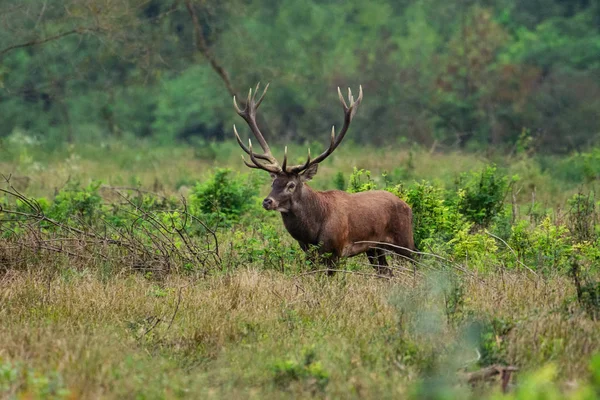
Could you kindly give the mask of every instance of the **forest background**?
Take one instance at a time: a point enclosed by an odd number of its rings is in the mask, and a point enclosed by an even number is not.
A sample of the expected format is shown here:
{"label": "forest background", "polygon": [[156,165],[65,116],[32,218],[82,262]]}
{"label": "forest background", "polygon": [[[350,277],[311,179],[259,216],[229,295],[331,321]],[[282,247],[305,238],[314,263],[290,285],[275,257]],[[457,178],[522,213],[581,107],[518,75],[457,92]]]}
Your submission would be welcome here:
{"label": "forest background", "polygon": [[231,95],[244,95],[247,88],[259,81],[272,83],[271,92],[263,108],[263,123],[273,141],[302,143],[325,140],[331,124],[340,117],[334,88],[363,85],[366,99],[354,122],[351,140],[361,143],[400,146],[412,143],[435,149],[500,149],[513,152],[520,136],[526,135],[533,149],[549,153],[579,152],[597,143],[600,127],[600,4],[594,0],[509,0],[291,1],[259,0],[255,1],[61,0],[0,1],[0,114],[3,120],[0,136],[24,135],[44,142],[49,148],[75,142],[97,143],[115,137],[152,138],[164,144],[230,139],[232,123],[238,118],[231,108]]}

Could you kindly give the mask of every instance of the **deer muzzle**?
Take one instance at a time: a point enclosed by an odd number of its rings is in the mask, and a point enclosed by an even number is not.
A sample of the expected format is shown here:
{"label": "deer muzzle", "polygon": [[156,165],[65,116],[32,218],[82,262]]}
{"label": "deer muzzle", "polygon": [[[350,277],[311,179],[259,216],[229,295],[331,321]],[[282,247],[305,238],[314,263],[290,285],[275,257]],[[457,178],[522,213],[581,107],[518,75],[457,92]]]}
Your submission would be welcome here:
{"label": "deer muzzle", "polygon": [[262,203],[264,209],[269,210],[273,210],[277,209],[278,205],[277,201],[269,197],[268,197],[264,199]]}

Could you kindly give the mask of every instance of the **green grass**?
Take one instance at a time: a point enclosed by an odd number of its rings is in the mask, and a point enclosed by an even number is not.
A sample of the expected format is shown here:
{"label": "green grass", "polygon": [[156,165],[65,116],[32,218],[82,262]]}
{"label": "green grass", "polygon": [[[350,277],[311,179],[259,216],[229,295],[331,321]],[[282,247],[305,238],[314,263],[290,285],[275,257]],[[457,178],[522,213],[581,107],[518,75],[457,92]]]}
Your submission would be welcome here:
{"label": "green grass", "polygon": [[[184,242],[178,241],[171,206],[184,213],[181,204],[151,204],[149,210],[132,207],[139,194],[121,197],[106,187],[99,189],[100,198],[89,200],[80,189],[62,199],[59,211],[50,208],[59,201],[54,191],[78,180],[83,186],[97,178],[110,186],[139,188],[164,195],[183,194],[188,198],[190,210],[195,213],[192,192],[196,181],[208,182],[216,165],[244,172],[237,147],[230,143],[214,145],[215,159],[197,158],[197,149],[181,147],[157,148],[149,144],[114,143],[95,149],[84,146],[48,153],[29,148],[10,148],[0,172],[13,174],[12,183],[29,196],[48,198],[47,214],[66,225],[58,230],[32,219],[0,229],[0,398],[259,398],[473,398],[597,398],[600,390],[600,338],[599,304],[594,303],[594,282],[598,282],[598,241],[578,239],[565,201],[579,190],[594,188],[593,179],[584,186],[564,182],[543,171],[536,159],[497,157],[493,160],[510,176],[519,173],[518,221],[498,220],[487,228],[506,239],[496,239],[481,229],[460,229],[450,241],[430,240],[424,250],[438,254],[419,257],[417,266],[394,259],[394,279],[378,278],[362,256],[347,260],[333,278],[310,267],[275,213],[268,213],[259,208],[260,194],[250,209],[212,236],[201,230],[184,231],[187,239],[214,255],[189,264]],[[380,172],[388,171],[395,182],[406,186],[425,178],[449,189],[463,172],[478,171],[490,161],[474,154],[430,154],[424,151],[365,150],[346,145],[320,167],[314,186],[332,189],[338,171],[349,177],[354,167],[369,169],[381,187]],[[499,376],[475,382],[474,375],[495,366],[517,368],[503,394]],[[544,218],[528,211],[534,186],[537,203],[557,206]],[[85,226],[68,207],[80,204],[92,211]],[[112,229],[106,218],[123,219],[132,231]],[[597,208],[576,219],[597,224]],[[7,197],[3,207],[25,211],[23,204]],[[449,224],[448,210],[428,224]],[[122,241],[126,246],[112,245],[107,239]],[[76,227],[85,233],[74,232],[64,227]],[[181,253],[162,253],[176,247]],[[266,178],[260,193],[268,190]],[[153,218],[165,226],[152,225]]]}
{"label": "green grass", "polygon": [[[137,139],[130,142],[125,141],[75,145],[50,151],[34,145],[4,146],[0,169],[5,174],[12,174],[20,186],[26,188],[29,195],[47,195],[64,186],[68,182],[79,181],[84,185],[92,179],[101,181],[108,185],[122,187],[141,187],[159,192],[175,193],[182,187],[188,187],[208,176],[214,167],[227,167],[236,171],[249,172],[239,157],[244,153],[235,142],[205,144],[202,148],[198,145],[158,146],[150,142]],[[538,159],[521,156],[499,156],[487,157],[482,154],[454,152],[446,153],[432,153],[419,147],[407,148],[392,145],[385,149],[359,146],[348,143],[342,146],[320,166],[318,174],[311,185],[319,190],[335,188],[335,175],[341,171],[347,178],[355,168],[370,170],[378,182],[382,173],[387,173],[393,182],[419,181],[424,179],[450,185],[461,173],[482,168],[487,163],[494,162],[510,176],[519,176],[515,190],[519,203],[531,203],[533,191],[536,201],[550,208],[564,204],[568,198],[582,188],[594,188],[598,185],[585,174],[595,174],[595,163],[589,167],[588,156],[576,157],[571,161],[547,157]],[[305,161],[306,145],[290,145],[291,160],[299,163]],[[282,156],[283,150],[275,146],[273,151],[276,156]],[[311,148],[313,154],[321,149]],[[262,176],[262,172],[253,171]]]}

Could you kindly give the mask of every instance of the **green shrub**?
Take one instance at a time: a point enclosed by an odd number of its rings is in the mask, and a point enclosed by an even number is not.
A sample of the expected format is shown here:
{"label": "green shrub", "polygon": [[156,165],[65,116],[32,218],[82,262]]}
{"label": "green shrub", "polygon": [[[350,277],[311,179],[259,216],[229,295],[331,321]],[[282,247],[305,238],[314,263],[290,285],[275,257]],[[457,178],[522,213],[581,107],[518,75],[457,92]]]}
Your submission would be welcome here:
{"label": "green shrub", "polygon": [[434,186],[426,181],[414,184],[407,188],[397,187],[392,191],[407,202],[412,208],[413,214],[414,237],[416,247],[421,249],[428,242],[434,241],[449,242],[464,227],[465,221],[463,217],[452,203],[448,202],[445,197],[445,192],[442,188]]}
{"label": "green shrub", "polygon": [[512,211],[509,206],[505,206],[492,220],[489,230],[495,235],[506,241],[510,239],[513,224],[513,220]]}
{"label": "green shrub", "polygon": [[596,210],[596,205],[594,191],[587,193],[587,195],[580,192],[572,196],[568,201],[569,208],[568,221],[569,229],[575,242],[593,241],[596,237],[595,224],[598,220],[598,216]]}
{"label": "green shrub", "polygon": [[600,353],[596,353],[592,358],[590,363],[591,381],[592,386],[599,397],[600,397]]}
{"label": "green shrub", "polygon": [[572,246],[570,242],[569,230],[563,225],[551,221],[550,217],[546,217],[540,225],[536,226],[532,234],[534,251],[537,253],[537,268],[546,272],[550,272],[558,270],[564,272],[569,268],[569,260],[572,253]]}
{"label": "green shrub", "polygon": [[[515,390],[504,394],[498,392],[493,394],[488,398],[496,400],[552,400],[556,399],[585,400],[593,400],[598,398],[598,389],[594,387],[594,383],[589,383],[585,382],[579,385],[575,388],[566,392],[562,389],[557,381],[560,376],[559,367],[555,364],[551,363],[541,367],[537,370],[529,373],[520,378]],[[594,359],[598,359],[597,355]],[[596,365],[600,364],[596,361]]]}
{"label": "green shrub", "polygon": [[371,172],[367,170],[362,169],[358,170],[355,166],[353,172],[350,177],[347,191],[351,193],[355,193],[367,191],[377,189],[376,184],[371,177]]}
{"label": "green shrub", "polygon": [[508,180],[506,176],[499,173],[494,165],[485,166],[481,172],[477,173],[463,174],[457,181],[458,206],[461,213],[465,216],[467,220],[473,222],[479,226],[486,227],[491,223],[493,218],[502,210],[503,202],[508,186]]}
{"label": "green shrub", "polygon": [[344,175],[341,171],[338,171],[334,177],[334,185],[336,189],[341,190],[346,190],[346,184],[345,180]]}
{"label": "green shrub", "polygon": [[40,372],[27,367],[19,363],[11,363],[0,358],[0,397],[7,396],[12,391],[17,394],[14,398],[53,399],[65,399],[70,397],[71,393],[66,387],[61,376],[56,372],[52,372],[48,374],[41,374]]}
{"label": "green shrub", "polygon": [[[567,228],[563,225],[554,221],[548,216],[543,219],[539,225],[533,227],[527,220],[522,220],[513,225],[511,237],[508,242],[511,247],[517,254],[521,262],[531,268],[548,273],[557,271],[564,272],[568,270],[570,263],[569,261],[574,251],[574,247],[571,243],[571,237]],[[583,251],[591,255],[595,252],[590,251],[589,246],[579,246]]]}
{"label": "green shrub", "polygon": [[258,182],[250,176],[243,174],[233,174],[230,169],[226,169],[218,168],[210,178],[204,182],[198,183],[192,190],[190,197],[190,203],[192,207],[192,211],[202,216],[210,224],[218,223],[222,226],[230,226],[239,219],[242,214],[251,209],[254,204],[253,199],[258,193]]}
{"label": "green shrub", "polygon": [[600,177],[600,148],[593,148],[591,151],[573,154],[565,158],[557,159],[556,157],[540,158],[540,163],[555,177],[571,184],[586,183],[592,182]]}
{"label": "green shrub", "polygon": [[266,223],[256,224],[256,227],[249,232],[246,228],[244,231],[238,230],[234,232],[231,238],[231,248],[235,250],[236,256],[232,259],[237,263],[260,263],[265,269],[274,269],[283,272],[293,265],[295,261],[299,260],[298,256],[304,254],[298,246],[291,246],[283,239],[282,232],[276,228],[273,224]]}
{"label": "green shrub", "polygon": [[72,183],[68,185],[57,194],[54,199],[51,206],[47,209],[47,216],[52,219],[59,221],[69,221],[80,218],[91,225],[100,212],[102,199],[98,192],[101,182],[95,181],[83,188],[80,188],[78,183]]}
{"label": "green shrub", "polygon": [[507,351],[506,347],[507,341],[503,340],[509,333],[513,327],[512,323],[505,320],[495,318],[490,320],[482,321],[476,324],[478,333],[479,352],[481,356],[478,364],[482,367],[500,363],[501,364],[507,364],[506,356]]}
{"label": "green shrub", "polygon": [[453,256],[466,262],[469,267],[478,269],[483,271],[488,267],[491,262],[495,261],[498,248],[495,239],[488,235],[483,233],[470,233],[471,228],[471,224],[468,223],[463,225],[462,229],[458,230],[453,238],[449,242],[452,246],[452,252]]}

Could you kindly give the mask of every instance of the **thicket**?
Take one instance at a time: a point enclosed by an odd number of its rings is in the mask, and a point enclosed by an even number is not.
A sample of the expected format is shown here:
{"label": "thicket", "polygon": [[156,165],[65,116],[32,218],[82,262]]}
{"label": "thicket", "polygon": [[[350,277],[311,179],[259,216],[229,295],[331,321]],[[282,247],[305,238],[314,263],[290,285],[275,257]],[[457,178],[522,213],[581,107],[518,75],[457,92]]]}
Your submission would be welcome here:
{"label": "thicket", "polygon": [[[496,165],[487,165],[480,170],[462,174],[450,186],[424,181],[396,184],[386,175],[377,179],[368,171],[355,169],[348,179],[348,192],[357,192],[380,188],[391,192],[407,202],[413,209],[415,244],[423,252],[437,254],[481,272],[491,272],[500,269],[525,269],[538,274],[574,274],[585,276],[595,273],[600,259],[599,212],[594,192],[580,193],[573,196],[562,210],[546,209],[535,202],[525,206],[516,203],[513,195],[519,176],[510,178]],[[188,247],[185,264],[190,266],[199,252],[190,248],[201,242],[206,251],[216,252],[217,236],[233,231],[232,249],[245,260],[264,259],[266,265],[285,270],[286,257],[297,257],[298,249],[290,249],[282,238],[275,213],[265,213],[260,206],[258,175],[239,174],[226,169],[216,169],[211,176],[193,186],[187,199],[165,196],[133,188],[123,190],[93,182],[83,187],[76,182],[69,183],[51,198],[29,198],[8,184],[1,201],[4,218],[1,236],[14,241],[22,235],[52,235],[75,232],[116,243],[125,240],[127,246],[151,246],[154,240],[165,240],[163,254],[171,254],[170,245],[177,251]],[[334,181],[342,181],[338,173]],[[208,245],[209,236],[214,245]]]}

